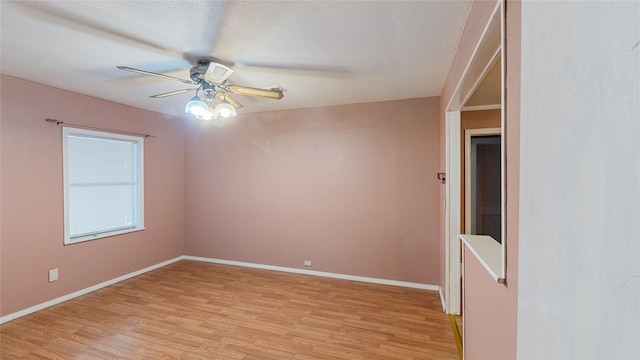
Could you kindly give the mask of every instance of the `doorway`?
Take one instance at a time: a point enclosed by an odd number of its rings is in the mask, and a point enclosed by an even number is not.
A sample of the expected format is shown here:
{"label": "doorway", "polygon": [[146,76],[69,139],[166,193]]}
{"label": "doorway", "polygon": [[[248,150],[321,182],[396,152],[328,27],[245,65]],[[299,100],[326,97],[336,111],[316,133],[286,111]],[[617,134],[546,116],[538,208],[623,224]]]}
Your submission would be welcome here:
{"label": "doorway", "polygon": [[500,244],[502,240],[501,215],[501,137],[499,129],[486,129],[491,133],[467,130],[465,144],[468,149],[465,153],[465,183],[466,189],[465,194],[465,234],[489,235]]}
{"label": "doorway", "polygon": [[[474,113],[480,113],[489,110],[499,113],[497,125],[483,126],[487,128],[502,127],[503,108],[502,107],[504,75],[503,46],[503,28],[504,10],[502,1],[498,1],[474,51],[459,80],[445,110],[445,133],[446,141],[445,152],[446,164],[445,215],[445,228],[446,248],[445,266],[446,272],[444,294],[445,310],[448,314],[461,315],[464,297],[461,283],[462,275],[460,234],[464,234],[464,177],[463,152],[464,134],[462,118]],[[505,247],[503,243],[500,250],[502,253],[500,262],[504,262]]]}

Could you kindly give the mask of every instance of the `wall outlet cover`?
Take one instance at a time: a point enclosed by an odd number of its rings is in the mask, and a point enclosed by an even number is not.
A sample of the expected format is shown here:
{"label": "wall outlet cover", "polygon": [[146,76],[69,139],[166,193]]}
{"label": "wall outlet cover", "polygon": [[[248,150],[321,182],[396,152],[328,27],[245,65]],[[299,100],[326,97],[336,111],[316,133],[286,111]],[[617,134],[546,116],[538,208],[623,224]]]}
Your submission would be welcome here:
{"label": "wall outlet cover", "polygon": [[53,282],[58,280],[58,270],[57,268],[55,269],[49,270],[49,282]]}

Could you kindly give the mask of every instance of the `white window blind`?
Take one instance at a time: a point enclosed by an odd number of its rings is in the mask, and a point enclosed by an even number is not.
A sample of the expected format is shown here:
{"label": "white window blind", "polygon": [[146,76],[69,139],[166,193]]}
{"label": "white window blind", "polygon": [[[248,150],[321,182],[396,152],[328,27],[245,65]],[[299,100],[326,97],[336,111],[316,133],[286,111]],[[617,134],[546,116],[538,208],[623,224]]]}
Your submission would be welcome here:
{"label": "white window blind", "polygon": [[143,138],[131,136],[63,127],[64,147],[65,190],[65,244],[69,244],[143,229]]}

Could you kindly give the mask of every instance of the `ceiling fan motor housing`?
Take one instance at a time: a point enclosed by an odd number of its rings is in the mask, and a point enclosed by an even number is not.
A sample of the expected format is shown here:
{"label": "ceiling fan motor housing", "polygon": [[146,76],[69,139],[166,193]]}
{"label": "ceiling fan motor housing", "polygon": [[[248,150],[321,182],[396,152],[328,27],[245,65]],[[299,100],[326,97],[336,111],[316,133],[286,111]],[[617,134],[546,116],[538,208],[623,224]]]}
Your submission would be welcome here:
{"label": "ceiling fan motor housing", "polygon": [[194,81],[199,83],[202,84],[202,82],[206,82],[204,79],[204,75],[207,71],[208,65],[199,65],[192,67],[190,70],[190,78]]}
{"label": "ceiling fan motor housing", "polygon": [[227,66],[210,59],[201,59],[196,66],[192,67],[190,71],[190,75],[191,79],[200,83],[206,82],[210,84],[219,85],[223,84],[226,80],[234,71],[233,69]]}

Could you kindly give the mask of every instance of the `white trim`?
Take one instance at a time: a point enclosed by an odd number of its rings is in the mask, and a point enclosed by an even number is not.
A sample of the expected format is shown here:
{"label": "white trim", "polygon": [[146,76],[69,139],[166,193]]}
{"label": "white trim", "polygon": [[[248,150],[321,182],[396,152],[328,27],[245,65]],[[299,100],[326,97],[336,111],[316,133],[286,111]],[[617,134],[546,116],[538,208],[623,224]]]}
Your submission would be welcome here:
{"label": "white trim", "polygon": [[438,290],[438,292],[440,296],[441,303],[443,308],[443,312],[447,313],[446,312],[446,304],[443,292],[442,291],[442,287],[439,287]]}
{"label": "white trim", "polygon": [[[502,47],[501,39],[496,49],[491,48],[496,44],[487,44],[490,40],[490,34],[496,30],[492,27],[498,24],[502,29],[502,22],[500,18],[495,23],[497,14],[501,8],[503,0],[498,0],[487,23],[484,28],[482,33],[464,70],[447,104],[445,111],[454,111],[459,110],[472,94],[475,89],[489,69],[492,62]],[[479,77],[472,79],[469,75],[472,74],[478,75]],[[481,70],[476,66],[481,66],[486,64]],[[464,94],[464,98],[459,98]]]}
{"label": "white trim", "polygon": [[184,260],[190,260],[214,263],[228,265],[268,270],[323,277],[379,284],[396,286],[434,291],[439,291],[439,286],[427,284],[401,281],[384,279],[350,275],[317,271],[278,266],[253,263],[218,259],[192,256],[184,256]]}
{"label": "white trim", "polygon": [[[507,169],[506,146],[507,141],[506,126],[506,106],[501,107],[501,131],[502,135],[501,144],[501,215],[501,230],[502,238],[500,246],[501,250],[501,263],[502,271],[500,275],[503,280],[506,280],[507,245],[506,236],[506,210],[507,196],[506,190],[507,184],[507,177],[506,173]],[[501,103],[506,104],[506,51],[501,51],[500,58],[502,68],[501,73]],[[505,18],[506,20],[505,5],[500,5],[501,29],[501,46],[506,46],[505,41],[506,35],[505,33],[506,29]]]}
{"label": "white trim", "polygon": [[487,105],[467,106],[463,107],[459,110],[464,111],[476,111],[493,110],[497,110],[502,108],[501,104],[495,104],[493,105]]}
{"label": "white trim", "polygon": [[483,235],[478,235],[460,234],[460,239],[471,252],[488,272],[495,281],[502,283],[505,281],[502,269],[502,253],[499,249],[503,247],[491,236]]}
{"label": "white trim", "polygon": [[505,281],[503,269],[503,263],[502,259],[501,246],[492,236],[480,235],[460,234],[460,238],[468,249],[471,251],[495,281],[502,283]]}
{"label": "white trim", "polygon": [[178,256],[178,257],[153,265],[113,279],[95,285],[54,299],[19,311],[17,312],[0,317],[0,324],[4,323],[35,312],[89,293],[114,284],[142,274],[171,264],[184,259],[184,256]]}
{"label": "white trim", "polygon": [[446,267],[448,276],[446,278],[445,291],[447,308],[446,312],[449,314],[461,315],[461,290],[460,241],[457,239],[460,232],[460,206],[461,198],[460,188],[461,184],[460,157],[461,144],[460,136],[461,130],[460,111],[446,112],[446,130],[447,134],[446,157],[446,168],[447,180],[446,187],[447,215],[445,218],[445,237],[447,242],[446,253]]}

